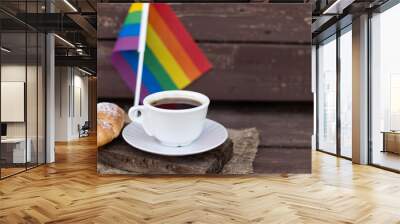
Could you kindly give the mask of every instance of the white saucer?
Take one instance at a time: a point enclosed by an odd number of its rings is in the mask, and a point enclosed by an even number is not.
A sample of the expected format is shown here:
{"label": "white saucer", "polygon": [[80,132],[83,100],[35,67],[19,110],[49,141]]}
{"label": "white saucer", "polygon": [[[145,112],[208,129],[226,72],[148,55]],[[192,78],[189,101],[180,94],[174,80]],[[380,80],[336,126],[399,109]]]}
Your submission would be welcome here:
{"label": "white saucer", "polygon": [[172,147],[163,145],[157,140],[153,137],[147,135],[144,131],[142,125],[136,122],[132,122],[123,129],[122,135],[125,141],[132,146],[143,151],[150,153],[167,156],[182,156],[198,154],[211,150],[224,143],[228,137],[228,132],[224,126],[212,120],[206,119],[204,128],[202,133],[197,140],[187,146],[179,147]]}

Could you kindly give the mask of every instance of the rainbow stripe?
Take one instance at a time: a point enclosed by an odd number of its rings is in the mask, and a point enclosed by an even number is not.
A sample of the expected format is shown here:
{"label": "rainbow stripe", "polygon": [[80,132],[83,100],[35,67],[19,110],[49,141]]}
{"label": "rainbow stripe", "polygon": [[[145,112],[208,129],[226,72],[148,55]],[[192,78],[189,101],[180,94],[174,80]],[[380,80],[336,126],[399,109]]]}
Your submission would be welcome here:
{"label": "rainbow stripe", "polygon": [[[149,9],[146,45],[142,78],[141,99],[148,94],[165,90],[183,89],[206,72],[212,67],[210,63],[203,53],[198,47],[175,14],[169,5],[162,3],[151,3]],[[135,87],[136,75],[139,54],[137,50],[138,48],[142,9],[142,3],[132,3],[129,12],[121,29],[113,50],[112,59],[112,63],[131,90],[134,91]]]}

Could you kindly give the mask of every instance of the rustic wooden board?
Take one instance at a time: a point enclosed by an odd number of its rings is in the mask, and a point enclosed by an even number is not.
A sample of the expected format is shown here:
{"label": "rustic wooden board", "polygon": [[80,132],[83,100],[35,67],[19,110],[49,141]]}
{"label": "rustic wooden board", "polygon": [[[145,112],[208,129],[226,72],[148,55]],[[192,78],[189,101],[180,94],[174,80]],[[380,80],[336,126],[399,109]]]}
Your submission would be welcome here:
{"label": "rustic wooden board", "polygon": [[[191,85],[188,89],[205,93],[212,99],[216,100],[267,101],[312,101],[311,84],[311,47],[299,45],[241,44],[229,44],[203,43],[199,45],[203,50],[213,65],[213,69]],[[110,41],[98,41],[98,98],[131,98],[132,94],[120,78],[116,71],[112,66],[110,62],[110,57],[114,42]]]}
{"label": "rustic wooden board", "polygon": [[[223,42],[225,41],[252,42],[310,43],[311,39],[311,4],[276,4],[254,3],[256,4],[216,3],[211,5],[206,3],[197,3],[187,4],[175,3],[171,6],[188,30],[193,36],[195,40],[202,42],[216,41]],[[123,4],[98,4],[98,38],[105,39],[116,38],[117,34],[129,7],[129,3]]]}
{"label": "rustic wooden board", "polygon": [[[120,137],[112,142],[100,148],[98,152],[98,163],[133,174],[213,174],[220,173],[227,162],[232,158],[233,152],[233,145],[232,140],[229,140],[219,147],[211,151],[204,153],[190,156],[174,157],[162,156],[144,152],[134,148],[129,145]],[[107,170],[99,170],[100,173],[108,173]]]}

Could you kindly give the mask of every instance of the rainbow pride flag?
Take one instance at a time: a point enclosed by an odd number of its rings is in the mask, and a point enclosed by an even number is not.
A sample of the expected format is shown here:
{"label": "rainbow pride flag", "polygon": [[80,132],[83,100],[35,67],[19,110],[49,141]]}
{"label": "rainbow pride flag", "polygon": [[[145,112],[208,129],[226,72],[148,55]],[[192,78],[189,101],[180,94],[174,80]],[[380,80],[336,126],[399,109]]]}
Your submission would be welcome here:
{"label": "rainbow pride flag", "polygon": [[[148,94],[165,90],[183,89],[210,69],[212,66],[201,50],[198,47],[190,35],[175,14],[169,5],[162,3],[151,3],[149,9],[147,29],[146,45],[144,53],[144,59],[141,90],[141,100]],[[134,91],[135,87],[139,55],[138,49],[142,14],[142,3],[132,3],[128,14],[120,31],[112,53],[112,63],[131,90]]]}

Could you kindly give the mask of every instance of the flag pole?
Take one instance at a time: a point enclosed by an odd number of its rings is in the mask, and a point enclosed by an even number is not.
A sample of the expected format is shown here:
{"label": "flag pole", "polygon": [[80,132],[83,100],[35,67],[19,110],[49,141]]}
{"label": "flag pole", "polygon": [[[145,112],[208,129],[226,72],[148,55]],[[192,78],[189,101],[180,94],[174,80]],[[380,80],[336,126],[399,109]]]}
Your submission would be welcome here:
{"label": "flag pole", "polygon": [[146,40],[147,28],[149,11],[149,7],[150,3],[141,3],[142,5],[141,24],[140,28],[139,41],[138,47],[139,57],[137,71],[137,75],[135,91],[134,100],[134,106],[135,106],[139,105],[141,89],[144,58],[145,51],[146,45]]}

